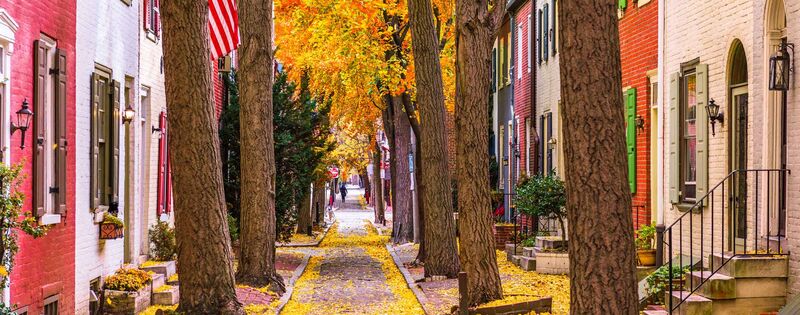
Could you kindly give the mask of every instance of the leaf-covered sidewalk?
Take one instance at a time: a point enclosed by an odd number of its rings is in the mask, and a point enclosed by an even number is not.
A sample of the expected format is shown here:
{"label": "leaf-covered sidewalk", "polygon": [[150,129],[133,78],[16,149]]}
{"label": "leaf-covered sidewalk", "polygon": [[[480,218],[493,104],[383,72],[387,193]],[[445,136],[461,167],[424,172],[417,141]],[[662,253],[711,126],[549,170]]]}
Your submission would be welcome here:
{"label": "leaf-covered sidewalk", "polygon": [[412,291],[407,287],[404,279],[385,247],[388,237],[379,235],[367,220],[372,220],[372,211],[361,210],[357,203],[351,201],[358,193],[352,190],[353,196],[336,213],[337,222],[330,230],[311,260],[304,273],[295,284],[293,296],[280,314],[424,314]]}

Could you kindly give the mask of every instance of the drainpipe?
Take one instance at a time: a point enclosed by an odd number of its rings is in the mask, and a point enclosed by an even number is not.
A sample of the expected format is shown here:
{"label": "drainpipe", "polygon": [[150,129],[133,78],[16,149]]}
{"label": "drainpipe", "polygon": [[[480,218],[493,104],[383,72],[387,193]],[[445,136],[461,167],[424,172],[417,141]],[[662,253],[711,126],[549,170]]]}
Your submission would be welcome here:
{"label": "drainpipe", "polygon": [[[664,83],[666,79],[664,61],[665,43],[665,33],[666,21],[665,17],[666,1],[658,1],[658,61],[657,72],[658,81],[657,85],[659,94],[657,97],[658,121],[657,156],[661,156],[657,160],[657,193],[656,197],[657,203],[656,212],[656,266],[662,266],[664,263],[664,236],[666,216],[666,208],[664,205],[664,161],[665,157],[664,148],[664,129],[665,124],[664,97]],[[671,253],[666,254],[671,255]]]}

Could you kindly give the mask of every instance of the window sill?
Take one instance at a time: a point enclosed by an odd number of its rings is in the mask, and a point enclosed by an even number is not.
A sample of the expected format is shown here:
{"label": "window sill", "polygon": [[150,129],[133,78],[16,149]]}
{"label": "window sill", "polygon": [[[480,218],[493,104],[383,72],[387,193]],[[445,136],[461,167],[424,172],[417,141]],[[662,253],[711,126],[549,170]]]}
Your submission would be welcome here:
{"label": "window sill", "polygon": [[107,209],[104,207],[98,207],[94,212],[94,216],[93,220],[95,224],[103,222],[106,212],[107,214]]}
{"label": "window sill", "polygon": [[43,214],[39,219],[39,225],[51,225],[61,223],[61,215],[57,214]]}
{"label": "window sill", "polygon": [[[690,211],[695,204],[693,203],[682,203],[678,204],[673,204],[673,207],[679,211],[680,212],[685,212],[683,213]],[[702,205],[696,208],[692,211],[695,215],[696,214],[702,213],[702,211],[704,207]]]}
{"label": "window sill", "polygon": [[154,32],[150,30],[146,30],[146,38],[155,43],[157,43],[158,42],[158,38]]}

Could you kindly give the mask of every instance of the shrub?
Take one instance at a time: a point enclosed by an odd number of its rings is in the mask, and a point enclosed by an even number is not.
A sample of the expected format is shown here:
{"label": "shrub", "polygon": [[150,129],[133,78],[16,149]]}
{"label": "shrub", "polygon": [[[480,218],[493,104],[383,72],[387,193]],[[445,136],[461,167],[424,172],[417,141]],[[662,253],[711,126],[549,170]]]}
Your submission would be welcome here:
{"label": "shrub", "polygon": [[151,244],[153,245],[152,249],[153,259],[160,261],[165,261],[174,260],[176,253],[176,241],[174,229],[169,226],[169,223],[165,222],[159,222],[150,229],[149,234]]}
{"label": "shrub", "polygon": [[[664,296],[664,292],[669,289],[670,275],[670,269],[673,275],[672,278],[678,280],[683,279],[684,275],[690,271],[689,267],[672,266],[671,268],[665,265],[660,267],[652,274],[646,278],[647,285],[646,290],[648,294],[655,297],[656,301],[663,303]],[[673,287],[673,291],[680,291],[682,288]]]}
{"label": "shrub", "polygon": [[239,238],[239,222],[237,218],[233,216],[229,213],[227,216],[227,220],[228,224],[230,237],[232,242],[237,241]]}
{"label": "shrub", "polygon": [[109,290],[126,291],[137,291],[141,289],[151,281],[151,276],[147,272],[133,268],[120,268],[115,274],[108,277],[105,280],[104,288]]}
{"label": "shrub", "polygon": [[534,247],[536,242],[536,237],[531,237],[524,239],[521,243],[522,246],[525,247]]}
{"label": "shrub", "polygon": [[531,216],[553,218],[558,220],[563,238],[565,237],[565,227],[564,222],[566,215],[566,196],[564,182],[556,176],[549,176],[537,175],[535,176],[522,179],[516,189],[515,203],[519,212]]}
{"label": "shrub", "polygon": [[652,249],[652,242],[654,238],[655,234],[655,228],[651,225],[644,225],[640,229],[636,231],[636,237],[635,241],[637,249],[648,250]]}

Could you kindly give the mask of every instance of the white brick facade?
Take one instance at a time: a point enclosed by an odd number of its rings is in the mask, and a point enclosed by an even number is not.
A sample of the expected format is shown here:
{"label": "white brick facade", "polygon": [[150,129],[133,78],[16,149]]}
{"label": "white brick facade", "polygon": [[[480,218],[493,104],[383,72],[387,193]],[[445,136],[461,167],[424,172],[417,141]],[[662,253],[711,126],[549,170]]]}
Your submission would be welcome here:
{"label": "white brick facade", "polygon": [[[537,134],[539,131],[540,117],[548,113],[552,113],[553,120],[552,125],[553,137],[556,141],[552,160],[554,164],[549,168],[555,168],[557,174],[563,174],[564,165],[562,156],[563,148],[561,125],[561,114],[559,106],[561,98],[560,91],[560,72],[559,67],[560,53],[553,54],[550,48],[547,49],[547,60],[542,60],[539,64],[537,57],[532,60],[534,66],[536,86],[535,91],[535,112],[532,112]],[[538,18],[538,12],[544,8],[545,2],[551,7],[555,2],[551,0],[536,0],[531,12],[535,16],[534,21]],[[535,38],[540,31],[540,22],[536,22],[534,27],[536,31],[533,35],[534,46],[532,45],[535,55],[539,54],[537,47],[538,43]],[[547,139],[540,139],[545,145],[545,151],[542,157],[545,161],[547,158]],[[552,8],[542,14],[550,14],[551,23],[548,29],[552,28]],[[548,40],[548,45],[552,47]]]}
{"label": "white brick facade", "polygon": [[[99,226],[95,223],[90,203],[90,177],[91,75],[98,65],[112,70],[111,78],[121,83],[120,106],[122,111],[127,106],[126,99],[131,99],[133,108],[138,108],[139,88],[138,76],[139,70],[139,23],[141,12],[140,1],[134,0],[131,6],[120,0],[80,0],[77,7],[77,29],[76,74],[76,157],[76,254],[75,313],[84,314],[89,312],[90,280],[111,274],[124,263],[134,262],[125,253],[132,253],[131,249],[126,250],[125,242],[132,237],[134,241],[143,235],[130,215],[126,217],[127,212],[140,207],[136,198],[130,198],[140,193],[138,187],[142,187],[136,178],[127,176],[135,173],[137,169],[128,153],[136,148],[138,142],[135,135],[139,134],[139,124],[124,125],[120,132],[120,173],[119,212],[126,225],[126,238],[113,240],[99,240]],[[126,86],[129,94],[125,97]]]}
{"label": "white brick facade", "polygon": [[[670,75],[681,71],[681,64],[699,59],[699,64],[708,64],[708,97],[715,100],[720,107],[725,119],[723,124],[716,123],[716,135],[712,136],[709,127],[708,144],[708,187],[712,188],[719,183],[732,171],[730,154],[732,117],[731,92],[728,82],[730,71],[732,45],[738,40],[742,43],[747,61],[748,122],[747,133],[747,169],[780,168],[776,162],[780,147],[774,144],[772,128],[781,124],[767,98],[772,92],[767,91],[768,66],[769,54],[765,45],[765,19],[768,3],[782,0],[743,0],[692,2],[673,0],[665,0],[663,7],[663,43],[659,49],[663,63],[659,70],[659,82],[663,83],[659,93],[659,102],[663,111],[663,162],[664,185],[661,192],[664,196],[669,196],[670,168],[670,129],[676,122],[670,120]],[[796,174],[800,169],[800,114],[797,79],[792,78],[791,88],[788,92],[787,119],[788,141],[787,168]],[[782,249],[791,253],[800,249],[797,237],[800,233],[800,192],[796,188],[800,183],[797,175],[788,175],[787,187],[787,238]],[[786,0],[786,35],[789,43],[796,42],[800,31],[800,2]],[[794,252],[790,258],[790,296],[800,291],[800,255]],[[663,199],[664,223],[668,226],[684,213],[674,209],[668,197]],[[685,234],[683,247],[693,243],[695,256],[701,256],[699,230],[694,230],[692,240]],[[702,214],[706,227],[702,229],[707,247],[712,233],[710,209],[705,209]],[[714,206],[715,223],[723,214],[722,198],[717,197]],[[722,227],[717,222],[712,231],[717,239],[722,232]],[[753,213],[748,213],[748,227],[754,227]],[[762,229],[767,216],[761,216],[759,225]],[[766,182],[762,177],[760,191],[765,191]],[[701,219],[701,214],[693,214],[695,222]],[[709,249],[705,248],[701,251],[707,256]],[[751,209],[755,207],[750,195]],[[724,215],[729,218],[730,213],[725,210]],[[766,195],[761,193],[762,203]],[[698,173],[704,169],[698,166]]]}

